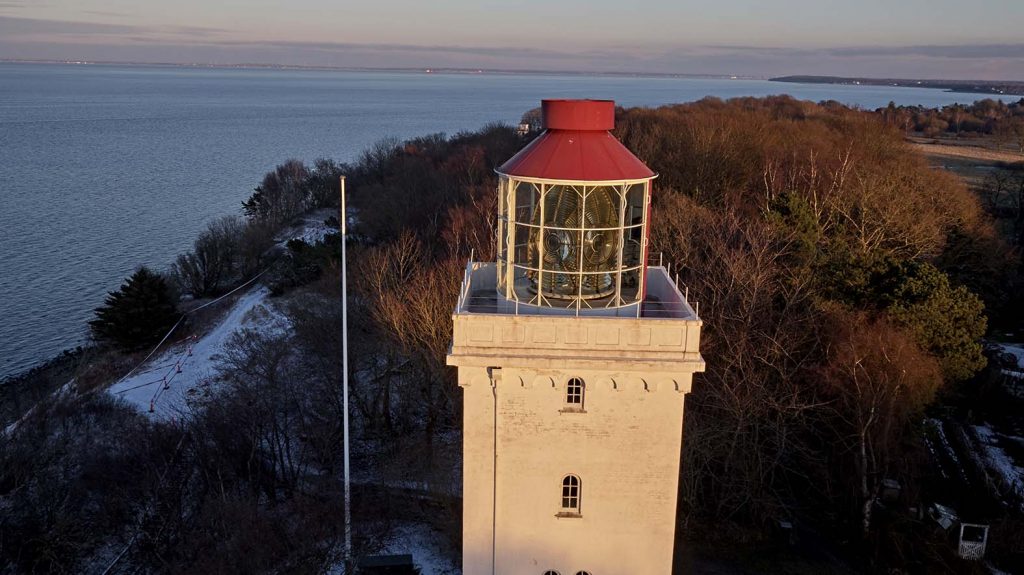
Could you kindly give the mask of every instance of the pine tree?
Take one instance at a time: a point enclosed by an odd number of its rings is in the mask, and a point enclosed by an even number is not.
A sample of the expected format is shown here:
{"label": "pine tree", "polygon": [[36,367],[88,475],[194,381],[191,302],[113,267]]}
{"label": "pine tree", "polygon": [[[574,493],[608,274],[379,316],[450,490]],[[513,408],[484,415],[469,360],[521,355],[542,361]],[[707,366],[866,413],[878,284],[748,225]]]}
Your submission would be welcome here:
{"label": "pine tree", "polygon": [[95,309],[96,319],[89,322],[92,334],[98,340],[112,343],[129,350],[137,349],[158,341],[177,320],[179,315],[167,284],[164,278],[144,267],[140,267],[127,279],[117,291],[109,292],[102,307]]}

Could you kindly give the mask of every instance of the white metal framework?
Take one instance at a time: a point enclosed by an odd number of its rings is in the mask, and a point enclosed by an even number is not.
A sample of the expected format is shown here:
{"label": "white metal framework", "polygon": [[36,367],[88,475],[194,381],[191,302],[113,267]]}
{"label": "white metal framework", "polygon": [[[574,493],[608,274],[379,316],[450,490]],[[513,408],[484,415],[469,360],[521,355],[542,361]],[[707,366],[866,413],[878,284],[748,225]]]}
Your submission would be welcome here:
{"label": "white metal framework", "polygon": [[501,175],[499,182],[498,249],[498,291],[509,301],[537,306],[583,309],[623,307],[640,303],[644,292],[644,264],[650,183],[649,179],[615,182],[549,181]]}
{"label": "white metal framework", "polygon": [[962,523],[960,533],[959,555],[962,559],[971,560],[980,560],[984,557],[986,548],[989,525],[980,524]]}

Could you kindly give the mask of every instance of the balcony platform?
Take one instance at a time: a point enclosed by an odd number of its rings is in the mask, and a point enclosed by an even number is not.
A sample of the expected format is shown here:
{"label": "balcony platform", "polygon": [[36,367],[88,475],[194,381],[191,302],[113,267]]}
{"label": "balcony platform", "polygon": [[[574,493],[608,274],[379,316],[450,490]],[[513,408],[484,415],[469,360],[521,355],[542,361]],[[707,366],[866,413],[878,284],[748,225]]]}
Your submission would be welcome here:
{"label": "balcony platform", "polygon": [[591,300],[579,309],[575,307],[561,308],[527,304],[523,302],[509,300],[498,294],[496,264],[492,262],[471,262],[467,265],[455,314],[478,314],[601,317],[613,317],[642,319],[699,320],[696,312],[669,276],[665,268],[660,266],[648,266],[646,276],[646,295],[643,303],[617,307],[605,307],[607,300]]}
{"label": "balcony platform", "polygon": [[468,366],[502,365],[515,356],[520,363],[540,368],[561,367],[568,361],[601,369],[658,370],[704,371],[704,360],[698,351],[702,323],[697,313],[661,266],[647,267],[647,295],[642,304],[617,308],[562,309],[523,304],[507,300],[498,294],[495,263],[470,262],[467,267],[458,303],[453,315],[454,337],[448,360],[449,365]]}

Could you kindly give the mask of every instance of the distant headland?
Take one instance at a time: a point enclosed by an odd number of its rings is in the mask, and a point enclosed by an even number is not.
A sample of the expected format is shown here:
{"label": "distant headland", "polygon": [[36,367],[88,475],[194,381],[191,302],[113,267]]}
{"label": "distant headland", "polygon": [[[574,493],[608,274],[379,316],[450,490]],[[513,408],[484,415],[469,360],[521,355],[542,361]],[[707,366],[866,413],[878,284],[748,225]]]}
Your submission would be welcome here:
{"label": "distant headland", "polygon": [[1024,95],[1024,81],[939,80],[893,79],[803,75],[770,78],[770,81],[797,83],[864,85],[914,87],[940,89],[952,92],[973,93],[989,93],[995,95]]}

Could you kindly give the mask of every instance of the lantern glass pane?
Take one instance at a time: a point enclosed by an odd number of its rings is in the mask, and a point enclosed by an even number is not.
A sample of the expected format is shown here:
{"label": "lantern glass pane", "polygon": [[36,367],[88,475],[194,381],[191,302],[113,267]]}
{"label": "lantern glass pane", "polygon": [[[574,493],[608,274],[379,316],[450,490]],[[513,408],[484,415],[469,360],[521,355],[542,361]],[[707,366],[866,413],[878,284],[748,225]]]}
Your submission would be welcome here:
{"label": "lantern glass pane", "polygon": [[639,269],[642,265],[647,191],[647,183],[593,186],[574,182],[533,183],[508,179],[506,207],[508,219],[498,222],[512,233],[500,233],[509,244],[499,255],[512,269],[501,272],[503,282],[515,281],[513,286],[507,286],[519,300],[552,307],[605,308],[636,303],[639,290]]}

